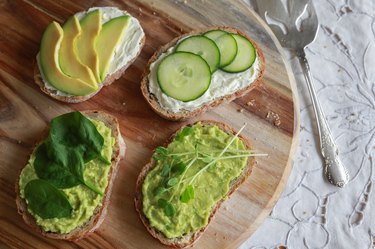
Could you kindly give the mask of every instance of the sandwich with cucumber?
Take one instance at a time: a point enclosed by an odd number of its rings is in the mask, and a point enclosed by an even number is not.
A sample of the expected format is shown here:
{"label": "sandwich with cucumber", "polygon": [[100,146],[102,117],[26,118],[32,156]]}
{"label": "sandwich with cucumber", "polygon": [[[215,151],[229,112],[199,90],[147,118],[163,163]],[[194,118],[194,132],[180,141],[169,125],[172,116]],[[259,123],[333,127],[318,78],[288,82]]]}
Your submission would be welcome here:
{"label": "sandwich with cucumber", "polygon": [[222,203],[231,195],[250,174],[255,161],[254,156],[262,156],[256,153],[252,148],[249,141],[240,135],[244,126],[237,132],[227,125],[223,123],[212,121],[199,121],[199,122],[185,126],[178,130],[165,145],[156,148],[150,161],[141,170],[136,185],[135,205],[141,220],[150,234],[164,244],[176,248],[183,248],[192,245],[201,235],[207,227]]}
{"label": "sandwich with cucumber", "polygon": [[88,235],[97,229],[105,218],[110,199],[111,192],[118,169],[120,160],[125,156],[125,144],[120,132],[117,120],[111,115],[98,111],[86,111],[84,112],[73,112],[61,115],[52,120],[49,129],[33,150],[25,167],[21,170],[16,183],[16,202],[18,210],[26,224],[44,236],[54,239],[71,240],[78,240]]}
{"label": "sandwich with cucumber", "polygon": [[75,103],[84,101],[90,98],[99,92],[102,87],[109,85],[122,76],[127,68],[132,64],[140,53],[145,42],[145,34],[138,20],[127,12],[114,7],[95,7],[85,11],[77,13],[67,19],[63,25],[54,21],[49,24],[43,34],[41,41],[39,53],[37,55],[37,62],[34,72],[34,79],[44,93],[58,100],[70,103]]}
{"label": "sandwich with cucumber", "polygon": [[260,49],[247,35],[236,29],[225,27],[212,27],[204,30],[194,31],[176,38],[160,48],[150,59],[144,73],[141,85],[141,89],[144,97],[154,111],[164,118],[172,120],[184,120],[204,112],[208,109],[225,102],[229,102],[247,93],[256,86],[260,84],[265,68],[264,56]]}

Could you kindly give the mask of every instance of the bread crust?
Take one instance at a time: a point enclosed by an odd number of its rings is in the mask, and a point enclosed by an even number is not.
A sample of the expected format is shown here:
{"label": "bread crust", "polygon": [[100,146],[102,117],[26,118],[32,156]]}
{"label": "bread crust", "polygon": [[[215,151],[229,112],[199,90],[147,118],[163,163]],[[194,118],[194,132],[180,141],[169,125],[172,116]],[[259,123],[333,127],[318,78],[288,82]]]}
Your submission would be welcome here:
{"label": "bread crust", "polygon": [[57,94],[57,90],[51,90],[46,87],[43,81],[42,77],[37,61],[35,61],[34,70],[34,81],[40,88],[44,93],[53,98],[60,101],[68,103],[77,103],[85,101],[91,98],[101,91],[103,87],[111,85],[115,81],[121,77],[125,72],[128,67],[133,64],[133,63],[138,57],[142,50],[146,40],[145,34],[140,42],[140,47],[133,59],[128,62],[127,64],[115,72],[106,76],[102,84],[100,84],[98,90],[88,95],[82,96],[65,96]]}
{"label": "bread crust", "polygon": [[[220,207],[223,202],[243,183],[250,174],[254,165],[256,164],[254,157],[249,157],[247,164],[240,176],[231,182],[229,191],[226,196],[221,199],[212,209],[207,225],[196,232],[177,238],[169,239],[163,234],[152,227],[150,225],[148,218],[144,215],[143,210],[143,205],[142,186],[145,179],[148,173],[156,166],[155,163],[156,161],[152,158],[142,169],[138,177],[136,184],[136,191],[134,199],[136,209],[142,222],[146,228],[149,233],[163,244],[167,245],[174,248],[184,248],[193,245],[198,239],[206,229],[214,217],[215,214]],[[203,121],[199,121],[195,123],[184,126],[177,130],[163,146],[167,146],[173,139],[177,134],[180,131],[187,126],[192,126],[200,122],[203,125],[215,125],[217,126],[228,134],[235,135],[237,132],[232,128],[226,124],[221,122],[209,120],[205,120]],[[245,138],[241,135],[237,136],[243,141],[247,149],[250,150],[252,149],[250,141]]]}
{"label": "bread crust", "polygon": [[[217,106],[223,103],[227,103],[233,101],[233,100],[246,94],[254,88],[262,83],[262,78],[264,74],[265,70],[265,59],[263,53],[257,44],[249,37],[244,33],[237,29],[231,27],[219,26],[212,26],[207,28],[199,30],[195,30],[189,33],[187,33],[175,38],[171,41],[158,49],[149,60],[145,69],[142,76],[141,87],[142,94],[146,101],[155,112],[162,117],[169,120],[176,121],[182,121],[201,114],[212,108]],[[239,34],[245,37],[252,42],[256,50],[258,57],[260,61],[260,69],[259,74],[256,80],[250,85],[231,94],[226,95],[219,98],[215,99],[192,111],[183,111],[174,113],[170,111],[165,110],[159,103],[156,97],[150,92],[148,87],[149,83],[148,77],[150,73],[150,65],[159,58],[160,55],[165,52],[171,47],[176,45],[178,41],[188,36],[202,34],[208,31],[217,29],[220,29],[229,32]]]}
{"label": "bread crust", "polygon": [[[119,168],[119,162],[124,157],[126,146],[120,132],[119,125],[116,118],[104,112],[98,111],[83,111],[81,113],[88,117],[104,122],[105,125],[111,129],[113,135],[116,139],[113,149],[111,164],[111,168],[108,177],[108,185],[105,191],[102,205],[96,209],[92,217],[83,225],[76,228],[67,234],[63,234],[52,232],[46,232],[41,227],[36,224],[35,219],[28,211],[26,201],[20,197],[20,193],[19,182],[22,169],[20,170],[15,184],[16,198],[16,203],[19,215],[22,215],[24,222],[37,232],[48,238],[75,241],[84,238],[96,230],[102,223],[106,215],[114,182]],[[45,139],[48,133],[46,129],[43,135],[42,141]],[[35,151],[37,144],[37,143],[33,151]]]}

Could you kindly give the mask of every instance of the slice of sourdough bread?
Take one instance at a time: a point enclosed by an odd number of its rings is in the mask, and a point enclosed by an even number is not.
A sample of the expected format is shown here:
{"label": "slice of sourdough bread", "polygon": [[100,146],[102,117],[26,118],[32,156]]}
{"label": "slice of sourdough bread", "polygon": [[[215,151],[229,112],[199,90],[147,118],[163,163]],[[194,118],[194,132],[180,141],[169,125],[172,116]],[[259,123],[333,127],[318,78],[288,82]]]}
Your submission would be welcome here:
{"label": "slice of sourdough bread", "polygon": [[[119,162],[124,157],[126,146],[120,132],[119,125],[116,118],[104,112],[98,111],[85,111],[81,113],[89,118],[103,122],[107,127],[111,129],[113,137],[115,138],[115,143],[113,146],[113,150],[111,162],[111,168],[108,177],[108,185],[105,191],[101,206],[97,207],[92,217],[83,225],[74,229],[74,230],[67,234],[63,234],[52,232],[46,232],[41,227],[36,224],[35,219],[28,211],[27,204],[23,198],[20,195],[19,177],[22,170],[20,172],[17,179],[15,187],[16,195],[16,204],[18,209],[18,213],[22,215],[23,219],[31,228],[44,236],[49,238],[73,241],[81,239],[93,232],[101,225],[106,215],[114,182],[119,168]],[[41,141],[43,141],[48,132],[46,131]]]}
{"label": "slice of sourdough bread", "polygon": [[[136,191],[134,200],[136,209],[142,222],[145,226],[147,230],[153,237],[157,239],[163,244],[176,248],[184,248],[192,245],[202,234],[210,223],[218,209],[219,209],[221,205],[246,179],[250,174],[254,165],[256,164],[254,157],[249,157],[246,165],[239,177],[238,177],[231,182],[229,187],[229,191],[225,197],[224,197],[212,207],[212,210],[208,221],[208,225],[195,232],[179,237],[170,239],[166,237],[163,233],[150,226],[150,222],[143,212],[143,205],[142,186],[147,174],[156,166],[156,162],[153,157],[142,169],[138,177],[136,184]],[[233,135],[237,133],[234,129],[227,125],[227,124],[215,121],[198,121],[197,123],[201,123],[203,125],[213,125],[217,126],[222,130],[228,134]],[[245,138],[241,135],[238,136],[245,145],[248,150],[252,149],[250,142]],[[173,139],[177,134],[180,131],[186,126],[184,126],[174,133],[168,141],[163,146],[167,146]],[[192,126],[196,123],[187,125],[188,126]]]}
{"label": "slice of sourdough bread", "polygon": [[133,63],[138,57],[142,50],[146,40],[146,36],[144,34],[141,40],[140,39],[138,50],[133,58],[124,66],[113,73],[106,76],[103,82],[99,84],[98,90],[88,95],[83,96],[79,96],[60,94],[57,89],[53,90],[53,89],[47,87],[43,79],[42,74],[38,65],[37,60],[35,61],[34,70],[34,81],[40,88],[44,93],[57,100],[68,103],[77,103],[85,101],[96,95],[104,86],[108,86],[121,77],[125,72],[128,67],[133,64]]}
{"label": "slice of sourdough bread", "polygon": [[[260,84],[265,70],[265,61],[263,53],[260,49],[258,45],[249,37],[245,34],[239,30],[234,28],[228,27],[216,26],[218,27],[210,27],[200,30],[196,30],[186,34],[177,37],[168,43],[158,49],[149,60],[146,67],[142,77],[141,86],[141,90],[143,95],[145,99],[154,111],[162,117],[169,120],[178,121],[185,120],[203,113],[208,110],[221,104],[233,101],[233,100],[246,94],[251,90]],[[172,112],[166,109],[161,105],[156,97],[150,92],[149,87],[149,83],[150,65],[154,62],[164,53],[170,48],[174,46],[182,39],[189,36],[203,34],[211,30],[215,30],[218,29],[223,30],[231,33],[240,34],[248,39],[252,43],[256,50],[257,56],[260,64],[260,68],[257,79],[251,84],[233,93],[222,96],[204,104],[196,109],[191,111],[185,110],[177,112]]]}

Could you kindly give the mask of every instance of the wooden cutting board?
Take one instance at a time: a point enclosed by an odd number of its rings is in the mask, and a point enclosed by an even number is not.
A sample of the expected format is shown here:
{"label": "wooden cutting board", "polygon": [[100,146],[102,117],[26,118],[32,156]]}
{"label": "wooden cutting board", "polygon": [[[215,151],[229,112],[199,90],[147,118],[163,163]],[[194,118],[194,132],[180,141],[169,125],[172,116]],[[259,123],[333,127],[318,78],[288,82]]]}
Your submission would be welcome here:
{"label": "wooden cutting board", "polygon": [[[284,63],[280,47],[264,23],[249,9],[239,1],[217,0],[213,1],[203,0],[159,0],[105,1],[83,0],[79,1],[29,0],[0,0],[0,202],[0,241],[13,248],[165,248],[146,232],[135,211],[133,201],[136,178],[141,169],[149,159],[154,148],[164,142],[174,131],[187,122],[182,123],[166,121],[155,114],[144,101],[140,89],[140,78],[147,61],[155,50],[175,37],[185,32],[210,25],[223,25],[236,27],[245,32],[256,41],[264,52],[267,66],[263,84],[245,96],[229,104],[225,104],[189,121],[208,119],[223,121],[238,129],[244,122],[248,124],[244,134],[250,139],[257,150],[264,153],[268,153],[268,157],[257,158],[257,164],[248,180],[243,184],[221,208],[207,230],[196,244],[194,248],[235,248],[251,235],[269,213],[283,190],[290,171],[298,135],[298,105],[293,97],[296,89],[290,70]],[[115,183],[108,215],[99,230],[88,238],[74,243],[57,241],[43,238],[29,229],[16,212],[14,187],[16,176],[27,160],[32,148],[51,118],[71,110],[97,109],[106,111],[116,116],[119,120],[122,134],[127,144],[126,158],[121,163],[121,168]],[[43,94],[33,82],[33,67],[42,33],[47,24],[53,20],[62,22],[73,14],[93,6],[108,6],[116,6],[127,11],[139,19],[147,35],[147,42],[140,56],[119,80],[88,101],[78,104],[66,104],[55,101]]]}

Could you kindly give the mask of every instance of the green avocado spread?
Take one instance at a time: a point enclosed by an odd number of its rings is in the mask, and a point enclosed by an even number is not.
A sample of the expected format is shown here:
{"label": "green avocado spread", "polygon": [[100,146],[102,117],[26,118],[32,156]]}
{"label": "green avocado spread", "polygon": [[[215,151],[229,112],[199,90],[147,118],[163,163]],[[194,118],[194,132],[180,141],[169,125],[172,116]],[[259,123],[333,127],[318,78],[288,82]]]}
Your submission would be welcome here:
{"label": "green avocado spread", "polygon": [[[73,209],[71,216],[67,218],[59,218],[43,219],[29,209],[28,210],[35,218],[37,224],[45,231],[60,233],[68,233],[87,222],[94,213],[96,208],[102,205],[102,200],[104,196],[96,193],[84,185],[80,184],[80,185],[62,190],[67,197]],[[108,177],[111,167],[98,158],[96,158],[87,163],[84,173],[84,179],[85,179],[93,183],[104,193],[108,183]],[[107,161],[111,161],[113,146],[115,142],[115,139],[112,135],[111,129],[109,128],[101,121],[91,120],[97,129],[97,130],[104,139],[104,143],[102,149],[101,154]],[[25,198],[24,193],[25,186],[31,181],[38,178],[33,165],[35,158],[35,150],[30,158],[28,163],[21,172],[19,184],[21,198]]]}
{"label": "green avocado spread", "polygon": [[[203,125],[198,123],[179,132],[170,144],[165,148],[169,156],[157,157],[158,148],[154,155],[156,166],[147,175],[142,186],[143,201],[143,212],[148,219],[151,226],[161,232],[168,238],[174,238],[186,235],[197,231],[208,224],[209,217],[215,204],[227,196],[231,182],[239,176],[247,164],[248,157],[237,157],[235,152],[248,150],[242,140],[237,138],[230,144],[233,137],[214,125]],[[230,145],[224,156],[229,158],[215,160],[229,143]],[[187,191],[184,198],[184,189],[189,189],[195,192]],[[195,161],[193,155],[198,155],[199,150],[199,155]]]}

